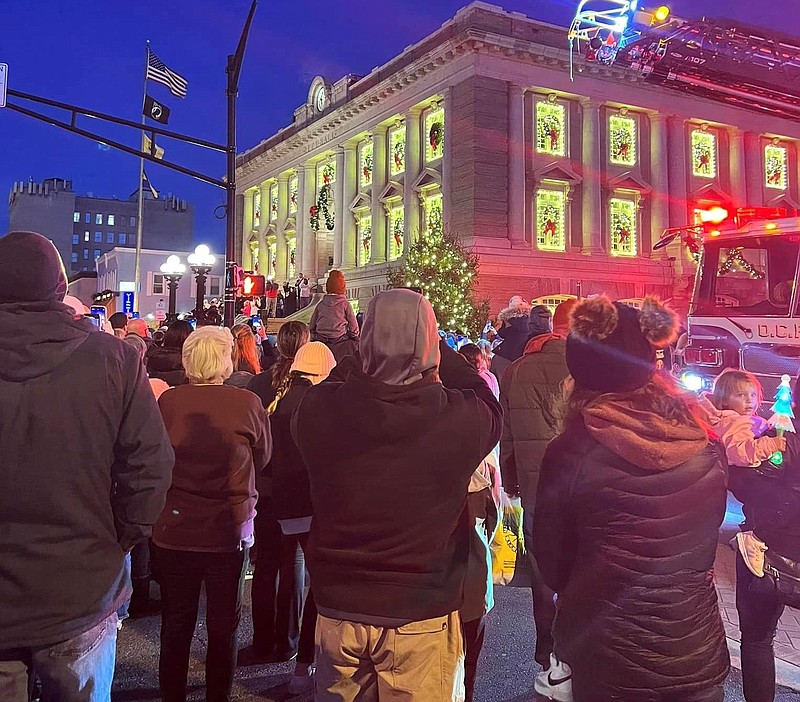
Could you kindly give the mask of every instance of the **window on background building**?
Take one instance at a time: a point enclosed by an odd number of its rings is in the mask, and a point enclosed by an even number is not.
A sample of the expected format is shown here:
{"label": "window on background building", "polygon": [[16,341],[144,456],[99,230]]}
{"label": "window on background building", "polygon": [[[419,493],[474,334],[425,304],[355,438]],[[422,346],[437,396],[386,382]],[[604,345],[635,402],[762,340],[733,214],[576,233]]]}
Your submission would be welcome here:
{"label": "window on background building", "polygon": [[212,297],[219,297],[221,294],[221,276],[209,276],[208,281],[208,295]]}
{"label": "window on background building", "polygon": [[98,225],[103,223],[103,215],[101,214],[96,214],[95,219],[95,223],[98,224]]}
{"label": "window on background building", "polygon": [[127,238],[125,233],[120,233],[118,234],[119,244],[123,245],[126,244],[126,240]]}
{"label": "window on background building", "polygon": [[110,226],[114,226],[115,224],[115,215],[111,214],[107,215],[107,225]]}
{"label": "window on background building", "polygon": [[270,213],[269,217],[271,222],[277,221],[278,215],[278,183],[273,183],[270,187],[269,191],[270,205]]}
{"label": "window on background building", "polygon": [[332,160],[320,165],[317,170],[317,199],[311,210],[310,221],[312,229],[316,231],[332,231],[335,223],[334,192],[333,188],[337,177],[335,164]]}
{"label": "window on background building", "polygon": [[85,223],[89,224],[92,220],[91,217],[91,213],[85,213]]}
{"label": "window on background building", "polygon": [[372,222],[371,215],[367,214],[363,214],[358,217],[357,225],[358,233],[358,264],[363,266],[369,263],[371,255],[371,228]]}
{"label": "window on background building", "polygon": [[84,234],[84,242],[89,242],[90,240],[90,233],[89,231],[85,231]]}
{"label": "window on background building", "polygon": [[258,240],[255,236],[249,243],[250,255],[250,270],[256,273],[261,273],[260,268],[260,248]]}
{"label": "window on background building", "polygon": [[564,104],[546,101],[536,102],[536,152],[560,156],[564,156],[566,152],[566,108]]}
{"label": "window on background building", "polygon": [[113,232],[108,232],[106,235],[106,243],[111,244],[115,243],[115,237]]}
{"label": "window on background building", "polygon": [[275,276],[277,268],[277,240],[273,237],[267,242],[268,254],[268,270],[264,273],[268,276]]}
{"label": "window on background building", "polygon": [[78,224],[81,220],[81,214],[82,213],[75,211],[73,215],[73,222]]}
{"label": "window on background building", "polygon": [[97,232],[97,230],[94,234],[94,242],[97,243],[101,243],[102,241],[102,232]]}
{"label": "window on background building", "polygon": [[423,197],[424,230],[426,234],[431,233],[441,233],[443,230],[443,200],[442,193],[434,192]]}
{"label": "window on background building", "polygon": [[788,185],[788,153],[786,147],[781,146],[774,144],[766,145],[764,150],[765,172],[765,187],[780,190],[786,190]]}
{"label": "window on background building", "polygon": [[635,117],[621,114],[612,114],[609,118],[609,159],[612,164],[628,166],[636,166],[637,158],[637,121]]}
{"label": "window on background building", "polygon": [[704,129],[696,129],[691,132],[691,150],[692,172],[695,177],[706,178],[715,178],[717,174],[717,139],[714,133]]}
{"label": "window on background building", "polygon": [[404,209],[402,201],[390,206],[388,218],[388,224],[390,240],[389,253],[390,260],[395,260],[404,254]]}
{"label": "window on background building", "polygon": [[425,141],[425,158],[426,162],[435,161],[443,156],[444,145],[444,124],[445,116],[443,107],[434,106],[425,113],[424,126],[425,129],[423,137]]}
{"label": "window on background building", "polygon": [[83,249],[83,258],[84,260],[88,260],[89,258],[89,250],[87,249]]}
{"label": "window on background building", "polygon": [[291,284],[297,276],[296,259],[296,238],[293,237],[288,239],[287,244],[288,272],[288,279]]}
{"label": "window on background building", "polygon": [[371,185],[373,180],[373,144],[369,141],[364,141],[359,148],[359,182],[361,189]]}
{"label": "window on background building", "polygon": [[78,262],[78,253],[76,252],[72,252],[71,255],[71,263],[73,264],[77,264]]}
{"label": "window on background building", "polygon": [[151,295],[164,295],[164,279],[162,274],[156,273],[152,273],[151,290]]}
{"label": "window on background building", "polygon": [[253,228],[259,228],[261,223],[261,193],[259,188],[254,192],[253,203],[253,212],[252,214]]}
{"label": "window on background building", "polygon": [[611,198],[609,202],[610,246],[610,254],[617,256],[635,256],[637,244],[637,208],[636,203],[633,199],[621,198]]}
{"label": "window on background building", "polygon": [[389,131],[389,150],[390,171],[392,175],[397,175],[405,172],[405,125],[401,124],[393,128]]}
{"label": "window on background building", "polygon": [[72,244],[75,245],[79,244],[80,237],[76,234],[73,234],[72,237]]}
{"label": "window on background building", "polygon": [[93,253],[93,257],[96,261],[101,255],[101,251],[99,249],[95,249]]}
{"label": "window on background building", "polygon": [[298,190],[299,184],[297,175],[292,175],[289,180],[289,210],[290,214],[295,214],[298,209]]}
{"label": "window on background building", "polygon": [[554,189],[542,188],[537,191],[535,196],[536,216],[536,242],[539,249],[547,251],[566,251],[566,195],[564,189]]}
{"label": "window on background building", "polygon": [[137,223],[137,220],[135,216],[131,216],[129,219],[129,226],[131,227],[135,227]]}

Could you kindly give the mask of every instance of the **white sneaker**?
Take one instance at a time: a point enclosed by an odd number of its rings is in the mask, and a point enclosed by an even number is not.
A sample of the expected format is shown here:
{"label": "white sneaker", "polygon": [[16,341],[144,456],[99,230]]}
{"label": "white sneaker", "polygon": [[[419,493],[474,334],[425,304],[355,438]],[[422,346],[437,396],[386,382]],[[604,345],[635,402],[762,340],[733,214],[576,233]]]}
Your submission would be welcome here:
{"label": "white sneaker", "polygon": [[298,695],[313,691],[314,687],[313,669],[309,668],[307,675],[295,675],[293,674],[288,686],[288,692],[292,695]]}
{"label": "white sneaker", "polygon": [[569,665],[558,660],[554,653],[550,653],[550,670],[543,671],[536,676],[534,688],[537,693],[551,700],[558,702],[573,702],[571,678],[571,669]]}

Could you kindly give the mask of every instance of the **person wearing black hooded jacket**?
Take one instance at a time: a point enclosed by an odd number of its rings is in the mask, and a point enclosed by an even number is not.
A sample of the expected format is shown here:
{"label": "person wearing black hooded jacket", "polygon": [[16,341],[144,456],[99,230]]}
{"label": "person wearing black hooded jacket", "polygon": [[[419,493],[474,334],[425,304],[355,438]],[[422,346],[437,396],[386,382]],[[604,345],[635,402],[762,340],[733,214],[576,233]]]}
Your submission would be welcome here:
{"label": "person wearing black hooded jacket", "polygon": [[545,305],[537,305],[533,307],[526,306],[522,309],[510,308],[501,312],[500,318],[504,320],[504,325],[498,330],[498,334],[505,340],[496,348],[492,359],[491,370],[501,383],[504,372],[512,363],[523,356],[526,345],[531,338],[551,332],[552,314]]}
{"label": "person wearing black hooded jacket", "polygon": [[138,352],[109,334],[98,331],[86,318],[73,319],[73,310],[62,303],[67,284],[63,267],[54,244],[38,234],[16,232],[0,238],[0,508],[0,698],[5,702],[27,702],[29,681],[35,674],[42,680],[44,699],[92,702],[110,699],[115,656],[117,610],[132,594],[124,557],[136,543],[147,538],[164,504],[175,458]]}

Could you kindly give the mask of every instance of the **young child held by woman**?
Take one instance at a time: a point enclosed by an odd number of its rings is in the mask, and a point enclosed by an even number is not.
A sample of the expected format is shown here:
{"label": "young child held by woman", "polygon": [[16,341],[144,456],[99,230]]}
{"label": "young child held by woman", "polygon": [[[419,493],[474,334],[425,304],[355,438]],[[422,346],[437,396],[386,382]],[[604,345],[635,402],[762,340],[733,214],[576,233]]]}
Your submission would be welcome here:
{"label": "young child held by woman", "polygon": [[[786,439],[765,435],[770,428],[766,420],[757,414],[763,395],[761,386],[753,375],[744,371],[730,369],[723,372],[716,380],[711,398],[701,397],[701,405],[708,415],[707,419],[718,435],[725,449],[727,460],[732,470],[732,483],[736,482],[734,475],[735,467],[757,469],[777,451],[785,451]],[[764,554],[768,547],[757,535],[759,518],[767,518],[767,515],[748,515],[747,525],[753,517],[753,530],[741,531],[736,536],[738,549],[749,570],[758,577],[764,577]]]}

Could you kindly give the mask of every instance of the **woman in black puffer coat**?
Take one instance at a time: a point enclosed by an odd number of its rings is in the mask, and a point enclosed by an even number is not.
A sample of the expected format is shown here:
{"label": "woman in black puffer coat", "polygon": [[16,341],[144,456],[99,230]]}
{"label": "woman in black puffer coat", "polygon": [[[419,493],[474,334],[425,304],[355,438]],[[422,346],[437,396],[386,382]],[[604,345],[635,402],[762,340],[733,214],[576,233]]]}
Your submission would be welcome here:
{"label": "woman in black puffer coat", "polygon": [[148,375],[152,378],[158,378],[163,380],[172,387],[185,384],[188,382],[182,361],[182,350],[184,342],[193,331],[191,324],[183,320],[177,320],[170,325],[165,334],[162,346],[152,348],[145,359]]}
{"label": "woman in black puffer coat", "polygon": [[[550,444],[543,459],[534,524],[534,554],[547,584],[558,593],[554,640],[559,675],[548,680],[554,687],[571,667],[574,702],[722,702],[729,660],[713,579],[713,566],[719,529],[727,505],[724,457],[694,413],[693,405],[666,379],[655,375],[655,346],[670,342],[674,333],[674,315],[650,298],[641,312],[603,297],[584,301],[573,313],[573,325],[567,341],[567,363],[575,382],[566,413],[563,433]],[[546,672],[537,678],[537,690],[546,693]]]}

